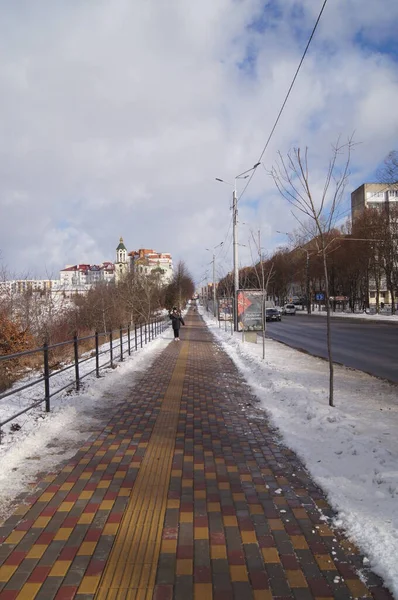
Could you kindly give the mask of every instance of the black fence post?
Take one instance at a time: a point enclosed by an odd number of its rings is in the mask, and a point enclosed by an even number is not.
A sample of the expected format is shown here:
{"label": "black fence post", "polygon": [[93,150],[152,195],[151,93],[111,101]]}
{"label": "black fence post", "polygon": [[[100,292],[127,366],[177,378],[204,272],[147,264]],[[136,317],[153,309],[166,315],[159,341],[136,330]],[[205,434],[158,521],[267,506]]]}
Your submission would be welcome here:
{"label": "black fence post", "polygon": [[120,360],[122,363],[124,359],[123,356],[123,329],[121,325],[120,326],[119,330],[120,338]]}
{"label": "black fence post", "polygon": [[129,357],[131,354],[131,348],[130,331],[130,324],[128,324],[127,332],[128,334],[128,351]]}
{"label": "black fence post", "polygon": [[78,337],[76,333],[73,338],[74,348],[74,353],[75,369],[76,389],[78,392],[80,388],[79,368],[79,364],[78,345]]}
{"label": "black fence post", "polygon": [[152,340],[154,337],[154,321],[152,321]]}
{"label": "black fence post", "polygon": [[147,343],[147,325],[146,321],[144,325],[145,337],[145,346]]}
{"label": "black fence post", "polygon": [[148,340],[150,343],[151,339],[151,322],[149,322],[148,325]]}
{"label": "black fence post", "polygon": [[112,369],[113,367],[113,340],[112,329],[109,334],[110,344],[110,363]]}
{"label": "black fence post", "polygon": [[45,406],[46,412],[50,412],[50,383],[49,362],[48,345],[46,341],[43,346],[43,351],[44,373],[45,397]]}
{"label": "black fence post", "polygon": [[142,323],[140,323],[140,343],[142,349],[143,346],[143,340],[142,327]]}
{"label": "black fence post", "polygon": [[96,330],[95,335],[95,348],[96,368],[96,377],[99,378],[100,376],[99,357],[99,342],[98,333]]}
{"label": "black fence post", "polygon": [[135,351],[137,351],[137,326],[138,325],[134,324],[134,328],[135,344]]}

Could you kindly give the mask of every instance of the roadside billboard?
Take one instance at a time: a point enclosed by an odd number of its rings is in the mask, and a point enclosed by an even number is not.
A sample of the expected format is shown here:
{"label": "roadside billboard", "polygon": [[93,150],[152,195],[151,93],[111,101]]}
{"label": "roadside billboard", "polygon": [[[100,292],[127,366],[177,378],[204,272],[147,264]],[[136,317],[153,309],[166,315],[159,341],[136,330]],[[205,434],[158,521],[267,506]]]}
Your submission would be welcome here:
{"label": "roadside billboard", "polygon": [[238,299],[238,331],[262,331],[263,327],[263,312],[262,308],[264,301],[264,293],[259,290],[239,290],[237,295]]}
{"label": "roadside billboard", "polygon": [[218,298],[218,321],[229,321],[233,320],[233,298]]}

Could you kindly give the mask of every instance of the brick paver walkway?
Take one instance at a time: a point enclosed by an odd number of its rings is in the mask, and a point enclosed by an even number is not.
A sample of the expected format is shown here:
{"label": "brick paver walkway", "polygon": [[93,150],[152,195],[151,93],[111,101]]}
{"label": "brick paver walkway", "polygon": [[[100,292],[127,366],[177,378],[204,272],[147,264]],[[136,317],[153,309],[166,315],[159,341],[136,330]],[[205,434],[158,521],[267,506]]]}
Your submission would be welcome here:
{"label": "brick paver walkway", "polygon": [[329,528],[321,514],[333,515],[321,491],[315,486],[294,454],[279,443],[229,357],[217,346],[198,315],[191,312],[180,343],[171,342],[147,374],[143,375],[123,404],[119,405],[105,430],[88,442],[58,473],[47,476],[0,529],[0,600],[140,599],[225,600],[292,598],[299,600],[331,598],[391,598],[377,577],[369,573],[366,587],[355,572],[363,561],[353,544]]}

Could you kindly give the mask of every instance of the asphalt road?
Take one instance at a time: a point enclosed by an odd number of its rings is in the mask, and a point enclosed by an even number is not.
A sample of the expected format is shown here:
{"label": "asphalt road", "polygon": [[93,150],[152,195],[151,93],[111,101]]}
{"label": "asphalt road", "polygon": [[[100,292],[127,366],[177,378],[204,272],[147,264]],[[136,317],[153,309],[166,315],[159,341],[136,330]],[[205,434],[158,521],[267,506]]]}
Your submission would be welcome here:
{"label": "asphalt road", "polygon": [[[398,326],[388,323],[362,322],[357,320],[339,319],[332,319],[332,350],[334,362],[369,373],[375,376],[398,383]],[[293,347],[304,350],[312,355],[327,358],[326,335],[326,317],[301,315],[298,313],[294,316],[283,316],[281,322],[267,322],[267,336]]]}

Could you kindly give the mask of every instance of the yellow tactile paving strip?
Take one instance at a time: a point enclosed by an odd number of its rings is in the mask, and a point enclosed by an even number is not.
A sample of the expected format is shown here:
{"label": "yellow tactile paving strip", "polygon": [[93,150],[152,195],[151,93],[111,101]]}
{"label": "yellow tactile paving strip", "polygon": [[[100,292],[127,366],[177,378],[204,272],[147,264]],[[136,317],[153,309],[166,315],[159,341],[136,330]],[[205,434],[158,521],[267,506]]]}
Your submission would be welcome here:
{"label": "yellow tactile paving strip", "polygon": [[182,346],[169,386],[167,390],[135,484],[106,568],[95,597],[99,600],[144,599],[151,599],[153,595],[158,561],[162,542],[161,535],[167,504],[167,499],[181,399],[190,341],[185,341]]}

